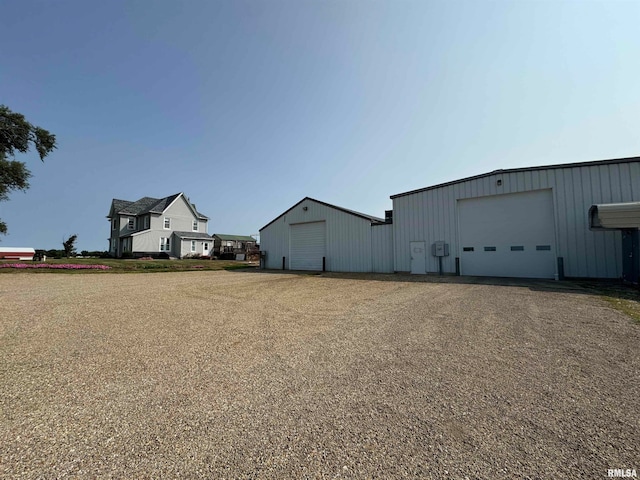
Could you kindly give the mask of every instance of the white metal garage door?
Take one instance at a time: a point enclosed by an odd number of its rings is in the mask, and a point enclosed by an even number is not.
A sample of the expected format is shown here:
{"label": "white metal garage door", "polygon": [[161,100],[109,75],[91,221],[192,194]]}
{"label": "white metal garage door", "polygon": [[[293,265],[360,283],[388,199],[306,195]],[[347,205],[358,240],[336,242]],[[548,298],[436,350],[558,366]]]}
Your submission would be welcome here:
{"label": "white metal garage door", "polygon": [[316,270],[321,271],[325,254],[325,222],[312,222],[314,223],[295,224],[290,226],[290,261],[289,268],[292,270]]}
{"label": "white metal garage door", "polygon": [[540,190],[528,192],[458,200],[458,206],[460,233],[460,243],[461,274],[466,275],[541,278],[554,278],[556,271],[556,256],[553,199],[551,190]]}

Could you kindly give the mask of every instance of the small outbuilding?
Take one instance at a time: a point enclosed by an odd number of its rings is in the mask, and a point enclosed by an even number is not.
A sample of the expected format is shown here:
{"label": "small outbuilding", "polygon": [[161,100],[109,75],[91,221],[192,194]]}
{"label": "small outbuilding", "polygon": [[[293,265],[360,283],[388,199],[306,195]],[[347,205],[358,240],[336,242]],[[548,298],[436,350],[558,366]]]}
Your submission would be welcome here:
{"label": "small outbuilding", "polygon": [[351,272],[393,272],[392,255],[392,225],[383,219],[326,203],[309,197],[306,197],[260,229],[261,248],[263,267],[270,269]]}
{"label": "small outbuilding", "polygon": [[35,249],[28,247],[0,247],[0,259],[9,260],[33,260],[35,253]]}

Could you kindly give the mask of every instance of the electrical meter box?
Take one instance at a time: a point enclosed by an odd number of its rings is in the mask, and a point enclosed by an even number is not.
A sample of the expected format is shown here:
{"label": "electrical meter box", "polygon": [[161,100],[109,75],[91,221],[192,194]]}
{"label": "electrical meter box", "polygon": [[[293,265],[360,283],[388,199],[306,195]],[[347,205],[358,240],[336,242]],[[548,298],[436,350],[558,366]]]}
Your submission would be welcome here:
{"label": "electrical meter box", "polygon": [[449,244],[444,242],[445,241],[436,241],[436,242],[432,244],[432,255],[436,257],[441,257],[448,256],[449,254]]}

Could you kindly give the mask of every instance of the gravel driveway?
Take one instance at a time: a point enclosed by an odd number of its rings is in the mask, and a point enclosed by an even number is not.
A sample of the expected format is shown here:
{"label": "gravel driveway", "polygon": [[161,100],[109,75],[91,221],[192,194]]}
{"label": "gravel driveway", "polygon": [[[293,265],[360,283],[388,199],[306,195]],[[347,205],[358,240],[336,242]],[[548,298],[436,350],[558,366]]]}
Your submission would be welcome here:
{"label": "gravel driveway", "polygon": [[596,297],[572,284],[444,280],[386,275],[300,275],[275,273],[198,272],[143,274],[0,274],[0,476],[8,478],[458,478],[607,478],[608,468],[640,468],[640,326]]}

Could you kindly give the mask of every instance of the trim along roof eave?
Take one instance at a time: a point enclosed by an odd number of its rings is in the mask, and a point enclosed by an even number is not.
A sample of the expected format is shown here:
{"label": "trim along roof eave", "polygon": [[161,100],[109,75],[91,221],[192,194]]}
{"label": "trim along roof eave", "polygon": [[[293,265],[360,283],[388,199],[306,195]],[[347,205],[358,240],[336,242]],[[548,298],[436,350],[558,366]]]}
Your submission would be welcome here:
{"label": "trim along roof eave", "polygon": [[628,158],[582,162],[574,163],[549,165],[543,166],[527,167],[508,169],[501,169],[490,172],[469,177],[409,191],[389,196],[392,200],[399,197],[406,196],[427,191],[445,187],[494,175],[521,172],[554,169],[597,166],[602,165],[625,163],[640,162],[640,157],[630,157]]}
{"label": "trim along roof eave", "polygon": [[350,210],[337,206],[308,197],[304,197],[304,198],[284,212],[275,218],[270,222],[258,230],[261,231],[275,222],[280,218],[285,215],[298,206],[306,200],[312,201],[314,202],[340,211],[369,221],[373,224],[384,224],[385,220],[380,218],[368,215]]}

